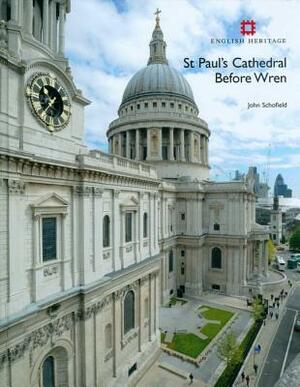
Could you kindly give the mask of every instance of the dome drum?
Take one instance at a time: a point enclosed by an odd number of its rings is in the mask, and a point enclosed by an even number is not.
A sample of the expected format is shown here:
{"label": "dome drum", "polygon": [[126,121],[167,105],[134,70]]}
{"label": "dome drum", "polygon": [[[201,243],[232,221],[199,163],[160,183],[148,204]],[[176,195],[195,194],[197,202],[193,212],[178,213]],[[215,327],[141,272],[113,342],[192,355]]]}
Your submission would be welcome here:
{"label": "dome drum", "polygon": [[112,135],[109,139],[110,152],[128,158],[143,161],[156,161],[160,160],[173,162],[196,163],[204,166],[208,166],[208,135],[195,131],[182,128],[172,127],[153,127],[149,128],[139,128],[116,133]]}

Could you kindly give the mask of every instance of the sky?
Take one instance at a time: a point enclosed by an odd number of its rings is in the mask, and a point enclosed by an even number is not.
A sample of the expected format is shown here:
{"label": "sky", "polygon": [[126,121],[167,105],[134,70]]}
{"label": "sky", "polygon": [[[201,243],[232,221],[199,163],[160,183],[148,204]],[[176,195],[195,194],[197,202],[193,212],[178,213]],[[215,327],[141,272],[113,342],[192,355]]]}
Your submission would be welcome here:
{"label": "sky", "polygon": [[[245,172],[249,166],[257,166],[262,180],[267,180],[272,189],[277,174],[281,173],[289,187],[293,189],[294,196],[300,197],[300,56],[299,31],[300,0],[257,0],[253,1],[223,0],[72,0],[71,12],[67,17],[66,40],[66,55],[69,59],[76,85],[92,103],[86,108],[85,121],[86,142],[90,148],[96,148],[107,151],[106,131],[110,122],[117,117],[117,112],[126,84],[137,71],[146,65],[149,55],[149,44],[155,23],[154,11],[158,8],[162,11],[160,24],[167,44],[167,57],[171,66],[182,72],[191,85],[201,118],[208,122],[211,133],[209,144],[210,178],[218,181],[227,180],[233,176],[236,169]],[[287,68],[263,70],[272,75],[285,75],[288,83],[259,83],[239,84],[215,82],[215,72],[221,72],[226,75],[233,71],[236,75],[251,75],[262,70],[248,69],[238,70],[231,66],[232,59],[237,56],[246,59],[278,59],[287,58]],[[240,21],[251,19],[256,21],[256,38],[286,38],[286,44],[224,45],[211,44],[211,38],[240,38]],[[203,57],[210,61],[223,57],[230,64],[228,69],[184,69],[184,60],[187,56],[192,59]],[[288,108],[247,108],[250,102],[287,102]]]}

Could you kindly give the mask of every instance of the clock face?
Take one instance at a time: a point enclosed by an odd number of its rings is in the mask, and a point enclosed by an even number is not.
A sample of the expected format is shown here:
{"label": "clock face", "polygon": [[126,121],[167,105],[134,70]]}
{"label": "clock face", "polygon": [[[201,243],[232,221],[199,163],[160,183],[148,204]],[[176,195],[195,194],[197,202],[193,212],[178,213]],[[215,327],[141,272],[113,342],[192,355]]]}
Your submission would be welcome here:
{"label": "clock face", "polygon": [[41,74],[41,73],[34,76],[28,84],[26,90],[27,97],[32,110],[35,115],[47,128],[51,132],[60,130],[68,124],[71,113],[71,107],[70,100],[66,91],[53,74]]}

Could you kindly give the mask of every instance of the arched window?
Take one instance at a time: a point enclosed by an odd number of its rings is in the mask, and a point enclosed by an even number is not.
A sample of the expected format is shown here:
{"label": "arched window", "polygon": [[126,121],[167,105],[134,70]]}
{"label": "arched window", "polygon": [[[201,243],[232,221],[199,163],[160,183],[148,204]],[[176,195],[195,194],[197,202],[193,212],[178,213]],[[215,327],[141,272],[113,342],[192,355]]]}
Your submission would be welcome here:
{"label": "arched window", "polygon": [[220,229],[220,224],[216,223],[214,225],[214,230],[219,231]]}
{"label": "arched window", "polygon": [[108,215],[105,215],[103,219],[103,247],[109,247],[110,245],[110,219]]}
{"label": "arched window", "polygon": [[211,266],[212,268],[216,268],[221,269],[222,267],[222,253],[220,248],[216,247],[215,246],[212,250],[211,257]]}
{"label": "arched window", "polygon": [[168,258],[169,268],[169,272],[173,272],[173,262],[174,264],[173,260],[174,262],[173,252],[174,251],[170,250]]}
{"label": "arched window", "polygon": [[143,237],[146,238],[148,237],[148,217],[147,213],[144,213],[143,218]]}
{"label": "arched window", "polygon": [[44,361],[42,367],[42,386],[45,387],[55,387],[55,377],[54,360],[53,356],[48,356]]}
{"label": "arched window", "polygon": [[134,293],[131,289],[126,295],[124,299],[124,334],[125,334],[135,327],[135,309],[134,302],[135,296],[134,298]]}
{"label": "arched window", "polygon": [[108,349],[112,348],[112,326],[111,324],[107,324],[105,328],[105,349],[108,350]]}

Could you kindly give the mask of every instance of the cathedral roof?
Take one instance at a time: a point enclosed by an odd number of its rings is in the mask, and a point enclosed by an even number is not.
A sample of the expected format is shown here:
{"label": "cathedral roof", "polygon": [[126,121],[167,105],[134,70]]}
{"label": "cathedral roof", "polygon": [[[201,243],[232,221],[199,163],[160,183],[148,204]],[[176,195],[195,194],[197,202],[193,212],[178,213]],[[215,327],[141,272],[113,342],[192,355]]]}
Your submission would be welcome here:
{"label": "cathedral roof", "polygon": [[195,103],[191,87],[187,81],[180,72],[168,65],[168,62],[166,56],[166,44],[164,40],[163,33],[160,27],[158,15],[160,11],[156,11],[156,25],[153,32],[150,44],[150,55],[147,66],[136,73],[129,81],[123,95],[122,104],[134,99],[141,97],[148,96],[152,97],[165,95],[168,96],[180,97],[190,102]]}

